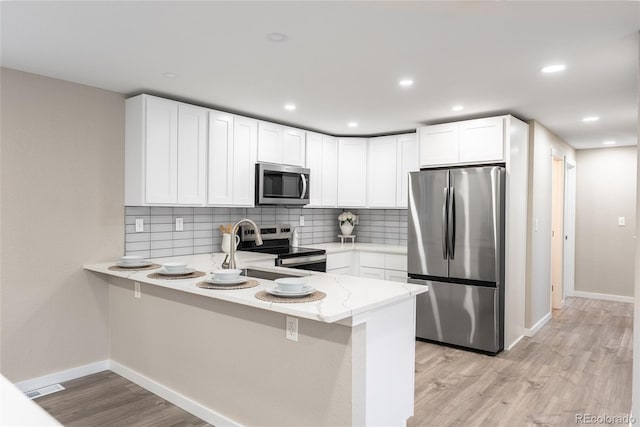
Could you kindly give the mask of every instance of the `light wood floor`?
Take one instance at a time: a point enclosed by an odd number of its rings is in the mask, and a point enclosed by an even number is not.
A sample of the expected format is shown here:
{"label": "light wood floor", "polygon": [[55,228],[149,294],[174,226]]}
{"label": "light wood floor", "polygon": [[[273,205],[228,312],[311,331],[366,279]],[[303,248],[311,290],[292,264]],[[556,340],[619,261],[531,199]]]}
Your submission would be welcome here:
{"label": "light wood floor", "polygon": [[[569,298],[563,310],[554,311],[552,320],[533,338],[525,338],[512,350],[493,357],[421,342],[416,343],[416,367],[415,416],[408,421],[408,427],[438,426],[576,426],[575,417],[579,412],[597,415],[624,415],[630,410],[631,400],[632,330],[633,305],[629,304],[577,298]],[[35,400],[65,426],[209,426],[204,422],[110,371],[106,371],[64,383],[66,390]]]}
{"label": "light wood floor", "polygon": [[167,427],[210,426],[203,421],[122,377],[110,371],[105,371],[63,383],[65,390],[34,400],[61,423],[66,426],[90,427],[95,426],[124,427],[153,427]]}
{"label": "light wood floor", "polygon": [[553,319],[533,337],[523,339],[513,350],[491,357],[421,342],[416,346],[416,367],[415,416],[409,420],[408,427],[439,426],[576,426],[576,413],[588,413],[594,415],[626,415],[631,409],[632,336],[633,304],[576,298],[569,298],[562,310],[554,310]]}

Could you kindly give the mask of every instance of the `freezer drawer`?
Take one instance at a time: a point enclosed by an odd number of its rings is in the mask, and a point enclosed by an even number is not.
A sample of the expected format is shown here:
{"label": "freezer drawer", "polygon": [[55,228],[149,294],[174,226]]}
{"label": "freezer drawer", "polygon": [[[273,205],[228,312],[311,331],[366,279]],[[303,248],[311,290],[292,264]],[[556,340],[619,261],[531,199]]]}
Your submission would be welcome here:
{"label": "freezer drawer", "polygon": [[502,309],[500,301],[500,288],[492,287],[475,286],[431,281],[427,281],[429,292],[417,296],[417,311],[416,336],[420,338],[474,349],[495,354],[503,349],[502,317],[501,313]]}

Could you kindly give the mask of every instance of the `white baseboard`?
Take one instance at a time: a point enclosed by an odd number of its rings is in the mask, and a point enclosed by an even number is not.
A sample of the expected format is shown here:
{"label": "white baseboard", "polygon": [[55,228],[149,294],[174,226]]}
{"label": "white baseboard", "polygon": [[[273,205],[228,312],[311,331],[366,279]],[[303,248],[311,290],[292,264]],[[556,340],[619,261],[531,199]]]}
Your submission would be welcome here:
{"label": "white baseboard", "polygon": [[23,392],[29,391],[50,385],[67,381],[110,369],[110,360],[104,360],[89,364],[50,374],[16,383],[15,386]]}
{"label": "white baseboard", "polygon": [[112,371],[124,377],[138,385],[168,401],[188,412],[211,424],[220,427],[242,427],[242,425],[206,407],[155,381],[112,360],[110,360],[110,367]]}
{"label": "white baseboard", "polygon": [[572,296],[584,298],[604,300],[611,301],[629,303],[634,303],[635,299],[634,297],[624,296],[609,294],[594,293],[588,292],[578,291],[574,291]]}
{"label": "white baseboard", "polygon": [[518,338],[509,345],[507,346],[505,346],[505,350],[509,351],[510,350],[514,348],[524,337],[524,335],[520,335]]}
{"label": "white baseboard", "polygon": [[531,328],[525,328],[525,336],[529,337],[533,337],[543,326],[551,320],[552,316],[551,312],[549,312],[539,321]]}

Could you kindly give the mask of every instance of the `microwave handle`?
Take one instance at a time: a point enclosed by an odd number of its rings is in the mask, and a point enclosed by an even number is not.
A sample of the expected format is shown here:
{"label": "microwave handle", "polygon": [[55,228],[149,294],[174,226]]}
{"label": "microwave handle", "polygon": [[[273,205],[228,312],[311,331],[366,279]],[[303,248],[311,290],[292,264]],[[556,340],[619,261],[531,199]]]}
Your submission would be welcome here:
{"label": "microwave handle", "polygon": [[306,195],[307,191],[307,180],[305,174],[300,174],[301,176],[303,186],[302,191],[302,195],[301,193],[300,199],[304,199]]}

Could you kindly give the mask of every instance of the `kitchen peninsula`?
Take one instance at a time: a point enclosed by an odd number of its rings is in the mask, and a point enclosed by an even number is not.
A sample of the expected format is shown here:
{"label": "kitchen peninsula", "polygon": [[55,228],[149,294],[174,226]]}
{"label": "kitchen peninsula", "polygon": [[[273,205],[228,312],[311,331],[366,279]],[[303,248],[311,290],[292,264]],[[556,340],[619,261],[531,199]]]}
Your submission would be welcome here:
{"label": "kitchen peninsula", "polygon": [[[413,413],[415,330],[415,298],[425,287],[363,278],[295,270],[296,275],[308,275],[306,282],[327,295],[323,300],[307,303],[274,303],[259,300],[253,295],[274,283],[260,278],[258,287],[235,290],[207,290],[195,286],[202,279],[160,280],[147,277],[152,271],[110,271],[111,263],[85,265],[85,269],[104,274],[109,293],[111,344],[111,369],[215,425],[291,425],[336,426],[359,425],[403,425]],[[178,259],[201,271],[210,272],[218,262],[216,254],[154,259],[158,263]],[[242,267],[287,271],[279,267],[264,267],[272,259],[271,255],[241,252],[238,259]],[[285,329],[288,315],[298,319],[297,341],[286,340]],[[135,297],[135,282],[140,286],[140,298]]]}

